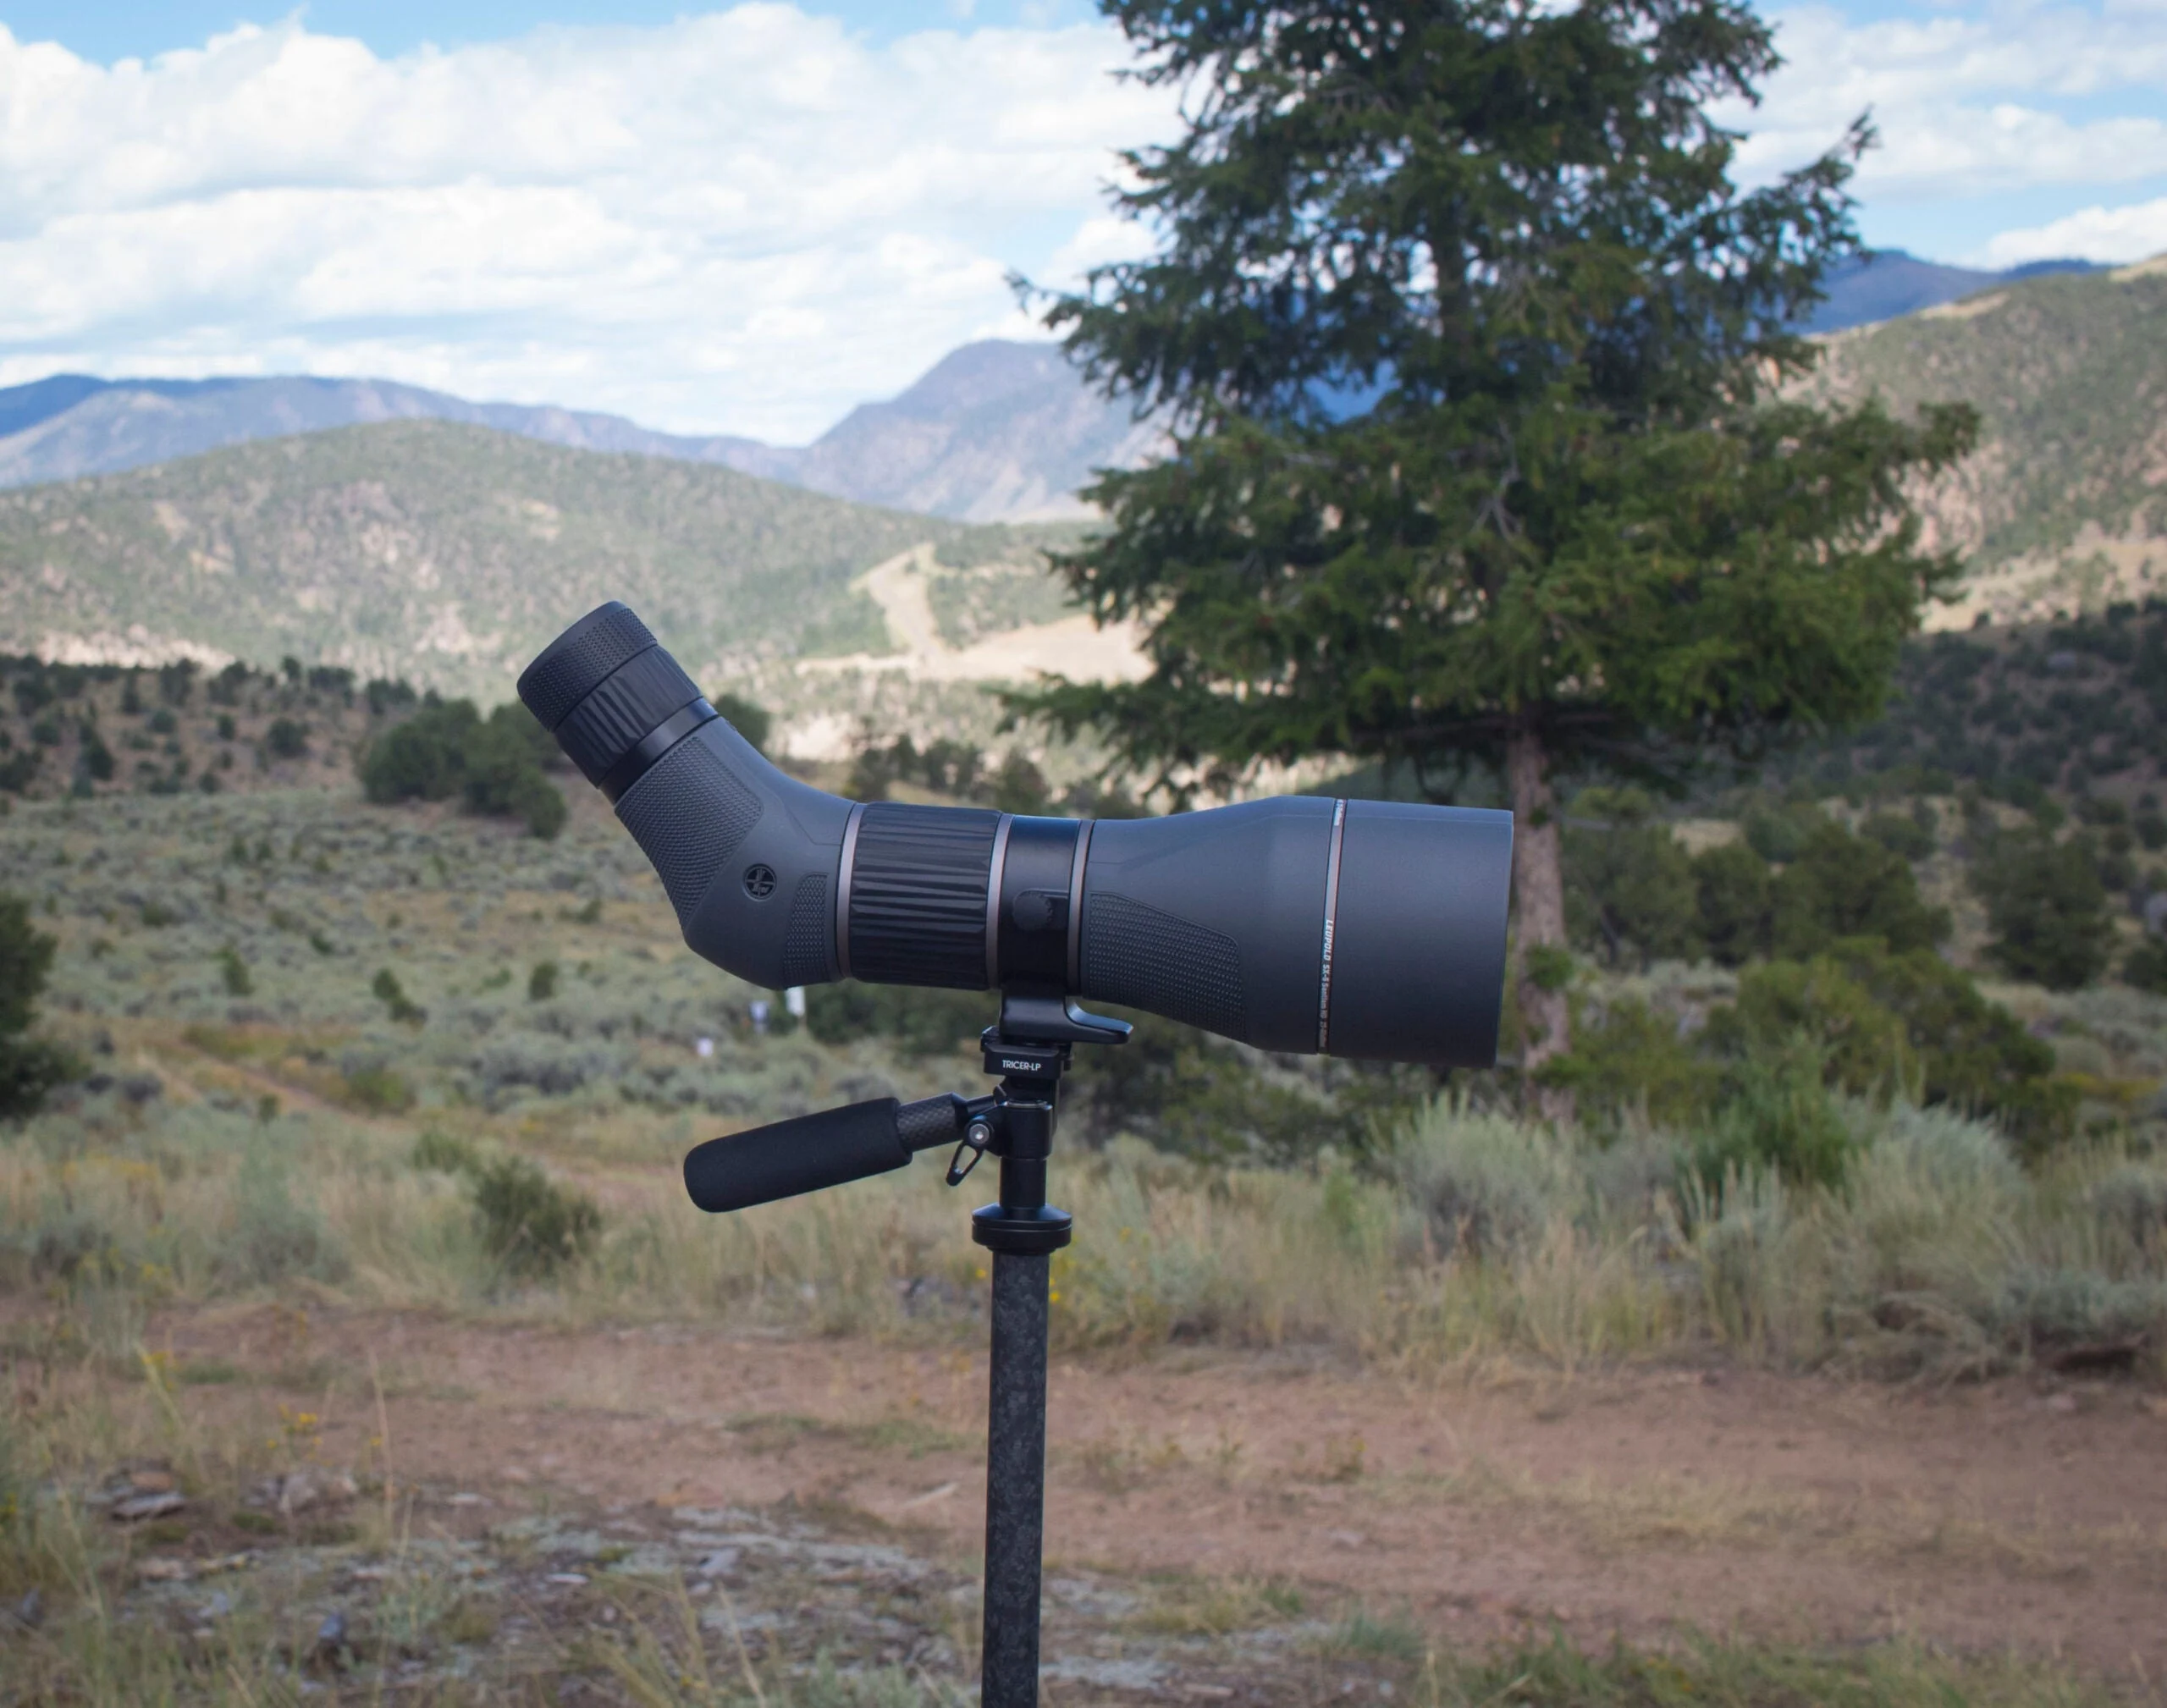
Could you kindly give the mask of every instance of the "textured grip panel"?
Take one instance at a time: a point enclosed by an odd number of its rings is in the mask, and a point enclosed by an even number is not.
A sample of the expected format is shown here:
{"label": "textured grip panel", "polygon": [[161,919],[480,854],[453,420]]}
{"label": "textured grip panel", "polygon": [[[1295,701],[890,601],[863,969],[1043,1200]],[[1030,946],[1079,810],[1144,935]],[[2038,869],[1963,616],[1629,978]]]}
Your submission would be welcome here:
{"label": "textured grip panel", "polygon": [[1084,993],[1096,1000],[1140,1008],[1237,1039],[1245,1036],[1241,961],[1237,944],[1225,935],[1118,895],[1095,895],[1089,899],[1082,934],[1081,956]]}
{"label": "textured grip panel", "polygon": [[691,739],[677,744],[619,802],[618,815],[659,872],[682,928],[687,924],[714,877],[761,817],[762,804],[758,796],[734,774],[706,742]]}
{"label": "textured grip panel", "polygon": [[833,923],[826,874],[814,873],[802,879],[794,893],[784,942],[784,977],[789,986],[827,983],[832,973],[831,942]]}
{"label": "textured grip panel", "polygon": [[987,901],[993,845],[1000,814],[989,811],[878,802],[868,805],[860,821],[849,899],[850,967],[853,977],[865,981],[969,989],[985,989]]}
{"label": "textured grip panel", "polygon": [[640,619],[622,603],[613,600],[587,614],[551,643],[523,672],[516,686],[518,695],[544,727],[554,732],[569,714],[603,681],[634,656],[657,645],[656,638]]}
{"label": "textured grip panel", "polygon": [[651,731],[699,697],[699,690],[668,653],[657,646],[633,657],[599,685],[566,716],[555,732],[560,746],[591,782],[599,782]]}

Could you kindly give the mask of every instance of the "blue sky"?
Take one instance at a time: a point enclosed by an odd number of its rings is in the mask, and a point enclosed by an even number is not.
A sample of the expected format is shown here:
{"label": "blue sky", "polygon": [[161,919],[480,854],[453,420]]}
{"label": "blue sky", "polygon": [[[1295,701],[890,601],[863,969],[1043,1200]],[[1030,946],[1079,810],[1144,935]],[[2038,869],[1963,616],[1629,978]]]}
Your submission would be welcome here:
{"label": "blue sky", "polygon": [[[1084,0],[767,0],[732,8],[669,0],[324,0],[298,9],[234,0],[0,0],[0,385],[68,368],[108,374],[294,372],[379,374],[461,393],[611,410],[659,427],[803,441],[867,397],[891,394],[967,339],[1031,334],[1003,283],[1012,268],[1056,284],[1139,244],[1102,207],[1113,149],[1173,135],[1171,96],[1116,81],[1124,46]],[[1762,179],[1813,157],[1869,107],[1884,138],[1855,182],[1869,243],[1985,267],[2070,254],[2117,262],[2167,251],[2167,0],[1791,0],[1770,7],[1788,63],[1759,108],[1728,116],[1750,135],[1740,175]]]}

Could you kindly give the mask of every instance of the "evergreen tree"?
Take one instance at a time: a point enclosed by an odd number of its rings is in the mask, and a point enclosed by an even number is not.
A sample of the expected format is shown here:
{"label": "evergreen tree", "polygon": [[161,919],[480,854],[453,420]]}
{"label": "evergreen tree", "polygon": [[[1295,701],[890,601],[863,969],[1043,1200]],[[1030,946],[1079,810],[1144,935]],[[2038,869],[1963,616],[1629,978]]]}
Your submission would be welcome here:
{"label": "evergreen tree", "polygon": [[1976,435],[1971,412],[1949,406],[1900,423],[1874,405],[1820,410],[1776,389],[1811,363],[1811,346],[1786,329],[1816,300],[1828,262],[1856,246],[1845,185],[1867,129],[1767,189],[1741,193],[1729,180],[1738,137],[1708,118],[1710,103],[1751,95],[1778,63],[1767,27],[1734,0],[1594,0],[1565,9],[1521,0],[1102,0],[1141,56],[1137,77],[1187,91],[1188,132],[1171,146],[1132,152],[1117,206],[1160,237],[1155,256],[1102,267],[1047,312],[1089,375],[1172,423],[1172,453],[1151,468],[1103,476],[1091,493],[1111,526],[1060,564],[1098,617],[1142,621],[1153,672],[1128,686],[1060,684],[1017,702],[1068,727],[1100,725],[1120,753],[1179,793],[1254,763],[1334,752],[1406,766],[1440,799],[1475,766],[1502,771],[1519,821],[1514,868],[1528,1066],[1567,1045],[1566,994],[1537,975],[1566,938],[1555,787],[1568,774],[1642,773],[1713,745],[1752,755],[1789,729],[1872,714],[1923,597],[1955,576],[1955,560],[1922,553],[1904,482],[1959,456]]}

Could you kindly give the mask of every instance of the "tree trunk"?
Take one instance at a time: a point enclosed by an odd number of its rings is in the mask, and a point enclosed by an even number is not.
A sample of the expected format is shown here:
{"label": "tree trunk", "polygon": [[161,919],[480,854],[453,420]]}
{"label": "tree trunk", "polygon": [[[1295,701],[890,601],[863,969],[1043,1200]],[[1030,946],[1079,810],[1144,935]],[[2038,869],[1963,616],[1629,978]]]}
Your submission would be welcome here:
{"label": "tree trunk", "polygon": [[1535,1088],[1531,1078],[1543,1063],[1570,1048],[1569,1012],[1563,989],[1545,989],[1535,973],[1544,960],[1556,957],[1534,954],[1538,949],[1564,952],[1566,938],[1563,886],[1561,835],[1541,736],[1525,728],[1508,739],[1507,780],[1514,813],[1514,899],[1517,917],[1516,973],[1523,1038],[1521,1063],[1534,1105],[1545,1119],[1568,1120],[1573,1114],[1573,1099],[1566,1091]]}

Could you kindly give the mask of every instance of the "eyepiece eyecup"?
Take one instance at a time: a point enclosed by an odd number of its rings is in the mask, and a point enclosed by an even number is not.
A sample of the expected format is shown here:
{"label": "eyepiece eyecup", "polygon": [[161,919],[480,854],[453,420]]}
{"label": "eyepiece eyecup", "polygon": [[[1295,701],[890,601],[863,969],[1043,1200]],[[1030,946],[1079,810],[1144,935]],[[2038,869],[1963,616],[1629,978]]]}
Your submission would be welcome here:
{"label": "eyepiece eyecup", "polygon": [[640,618],[620,602],[610,601],[595,609],[564,631],[532,662],[516,684],[518,696],[545,728],[554,734],[576,707],[632,657],[658,646],[656,638]]}

